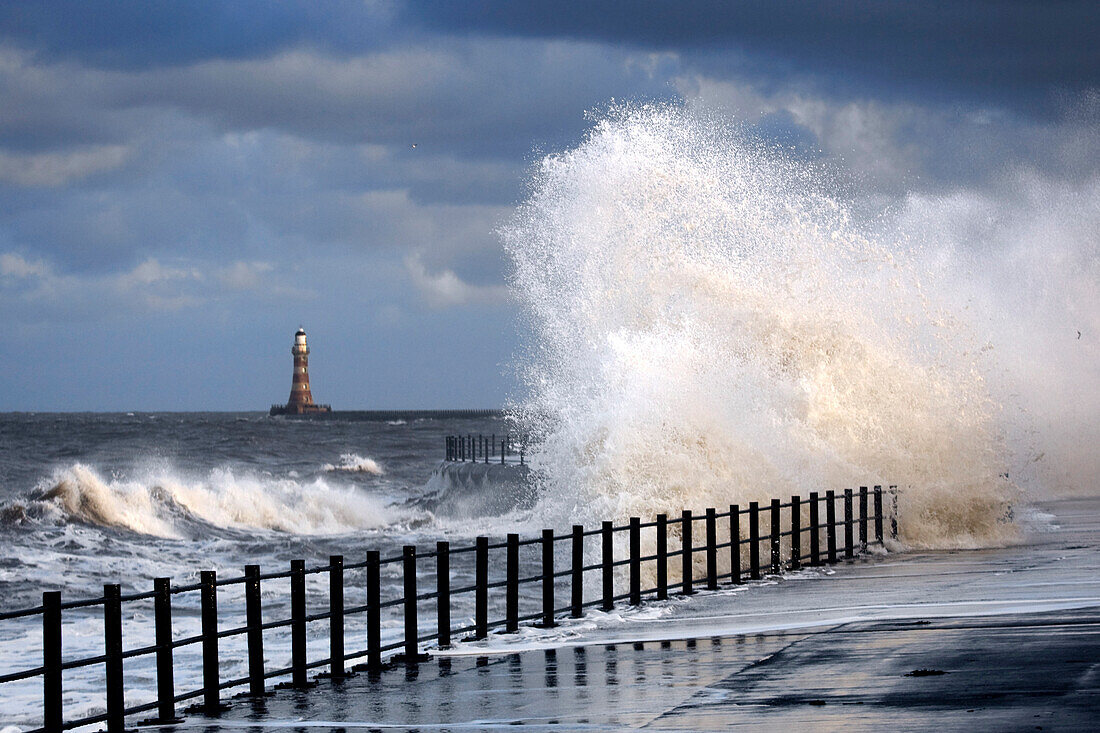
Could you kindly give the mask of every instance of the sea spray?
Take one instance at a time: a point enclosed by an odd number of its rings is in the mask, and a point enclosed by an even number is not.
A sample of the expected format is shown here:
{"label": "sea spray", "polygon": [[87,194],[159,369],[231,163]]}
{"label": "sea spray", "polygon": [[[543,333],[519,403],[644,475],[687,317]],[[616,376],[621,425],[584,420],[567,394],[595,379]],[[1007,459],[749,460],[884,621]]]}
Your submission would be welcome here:
{"label": "sea spray", "polygon": [[583,143],[570,152],[545,158],[534,175],[530,195],[501,233],[514,264],[512,285],[526,312],[533,339],[518,369],[529,394],[517,410],[535,439],[528,455],[541,487],[540,514],[553,523],[678,511],[871,484],[900,485],[903,540],[926,546],[967,546],[1001,541],[1012,531],[1005,519],[1013,491],[1002,478],[1005,451],[996,426],[996,409],[983,385],[977,351],[927,297],[902,246],[864,234],[843,203],[830,196],[818,169],[748,142],[732,127],[675,106],[614,108],[595,124]]}

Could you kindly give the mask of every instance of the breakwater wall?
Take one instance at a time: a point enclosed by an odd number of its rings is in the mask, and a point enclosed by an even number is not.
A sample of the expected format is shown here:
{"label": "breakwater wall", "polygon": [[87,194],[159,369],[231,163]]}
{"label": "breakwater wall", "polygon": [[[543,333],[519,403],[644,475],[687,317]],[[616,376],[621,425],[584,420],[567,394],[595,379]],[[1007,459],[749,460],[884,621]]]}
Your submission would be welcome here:
{"label": "breakwater wall", "polygon": [[301,414],[286,414],[280,416],[290,419],[372,421],[429,419],[500,419],[504,417],[503,409],[457,409],[455,410],[338,410],[327,412],[313,412]]}
{"label": "breakwater wall", "polygon": [[[179,721],[179,704],[192,702],[197,710],[210,715],[223,709],[223,694],[234,689],[253,696],[266,695],[273,679],[295,689],[314,686],[309,673],[323,669],[322,678],[339,679],[362,669],[378,671],[397,663],[415,664],[427,659],[425,644],[446,648],[458,639],[483,640],[493,631],[515,632],[525,622],[553,628],[565,617],[580,618],[591,606],[609,610],[621,603],[632,604],[757,580],[769,574],[849,560],[884,539],[884,523],[897,535],[896,501],[884,512],[884,498],[897,496],[878,487],[781,499],[696,513],[685,508],[678,516],[658,515],[650,522],[635,516],[620,524],[605,520],[598,529],[575,525],[564,533],[545,528],[537,537],[476,538],[473,544],[453,547],[443,539],[427,550],[408,544],[399,555],[384,557],[374,550],[353,563],[336,554],[320,565],[308,566],[303,559],[292,560],[288,570],[264,572],[256,565],[245,566],[243,575],[220,579],[215,571],[201,571],[198,583],[174,585],[169,578],[155,578],[150,591],[123,595],[118,584],[105,584],[102,596],[64,602],[59,591],[44,592],[41,606],[0,613],[0,634],[13,622],[41,624],[41,664],[0,674],[0,686],[41,679],[43,724],[29,733],[56,732],[102,722],[113,733],[146,714],[150,723],[165,724]],[[65,617],[99,611],[105,653],[78,659],[63,658]],[[104,680],[105,711],[67,719],[64,706],[65,681],[71,674]],[[126,649],[123,643],[123,608],[131,604],[151,604],[156,632]],[[177,651],[199,647],[202,686],[182,691],[176,689]],[[225,640],[242,638],[246,641],[247,675],[223,680],[220,647]],[[265,620],[261,601],[273,582],[289,585],[290,617]],[[263,650],[267,634],[289,628],[291,643],[289,665],[269,667]],[[180,634],[173,627],[173,605],[198,597],[199,634]],[[219,611],[219,597],[236,592],[244,595],[244,623]],[[454,624],[451,614],[454,597],[467,594],[474,596],[474,618]],[[136,691],[133,679],[155,681],[155,700],[127,706],[127,695]],[[541,573],[520,578],[520,552],[541,554]],[[381,574],[401,577],[401,595],[382,597]],[[452,588],[455,566],[472,564],[474,583]],[[365,635],[347,642],[346,620],[365,616]],[[399,620],[402,633],[398,639],[383,643],[383,625]],[[91,634],[92,619],[83,615],[81,627],[69,633]],[[423,591],[420,576],[434,576],[434,589]],[[433,616],[434,632],[422,633],[420,624]],[[365,603],[346,603],[346,596],[364,597]],[[357,573],[357,583],[347,583],[349,570]],[[643,574],[656,582],[643,589]],[[144,664],[140,676],[132,668]]]}

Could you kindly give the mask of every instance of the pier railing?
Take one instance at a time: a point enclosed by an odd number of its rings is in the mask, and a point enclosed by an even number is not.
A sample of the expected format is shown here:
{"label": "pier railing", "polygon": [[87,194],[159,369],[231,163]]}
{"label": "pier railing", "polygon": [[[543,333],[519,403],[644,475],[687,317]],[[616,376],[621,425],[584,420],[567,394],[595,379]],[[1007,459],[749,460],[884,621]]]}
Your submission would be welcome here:
{"label": "pier railing", "polygon": [[524,452],[524,441],[510,434],[500,436],[479,434],[445,436],[445,460],[449,462],[499,463],[504,466],[509,458],[516,458],[521,465],[525,464]]}
{"label": "pier railing", "polygon": [[[55,732],[103,722],[110,733],[125,731],[127,718],[150,713],[149,723],[176,723],[178,704],[197,700],[196,710],[210,714],[223,709],[222,692],[243,687],[245,695],[264,695],[269,680],[285,679],[284,687],[311,687],[310,670],[328,669],[323,676],[339,679],[361,669],[376,671],[396,663],[414,664],[427,658],[424,644],[447,648],[456,639],[481,640],[493,630],[512,632],[528,621],[552,628],[564,617],[579,618],[590,606],[610,610],[619,602],[639,606],[647,596],[658,599],[739,584],[783,571],[838,563],[883,542],[886,517],[893,537],[897,536],[896,491],[875,486],[788,499],[728,506],[728,510],[682,511],[679,517],[658,514],[652,522],[633,517],[621,526],[605,520],[598,529],[575,525],[565,534],[546,529],[532,539],[509,533],[502,542],[478,536],[472,546],[454,547],[441,540],[428,552],[408,544],[399,555],[384,557],[370,550],[362,561],[351,563],[335,554],[324,565],[307,567],[303,560],[292,560],[288,571],[263,573],[257,565],[247,565],[242,576],[220,579],[214,571],[202,571],[199,582],[175,587],[169,578],[155,578],[152,591],[123,595],[118,584],[105,585],[102,597],[63,602],[59,591],[44,592],[41,606],[0,614],[0,622],[37,616],[42,628],[41,666],[0,674],[0,697],[6,684],[37,677],[42,680],[43,726],[26,733]],[[97,607],[102,610],[104,654],[67,660],[63,656],[62,619],[66,612]],[[95,666],[104,670],[106,710],[76,719],[66,719],[63,703],[66,674],[86,674]],[[155,660],[156,701],[127,707],[123,668],[136,657]],[[123,605],[153,601],[154,637],[131,649],[123,646]],[[290,580],[290,618],[263,620],[261,584],[278,579]],[[194,645],[201,649],[201,688],[176,690],[174,652]],[[232,637],[245,637],[248,674],[222,680],[218,644]],[[201,633],[176,638],[173,632],[173,599],[198,595]],[[290,665],[274,668],[265,666],[265,632],[289,627],[291,642]],[[236,625],[217,610],[219,593],[233,586],[244,590],[245,623]],[[322,611],[307,613],[307,576],[327,575],[328,598],[321,598]],[[383,599],[381,577],[387,566],[400,566],[402,595]],[[454,598],[473,595],[474,616],[456,627],[450,615]],[[472,555],[474,583],[451,588],[452,561],[468,562]],[[541,555],[540,573],[520,578],[520,550],[529,547]],[[383,615],[401,615],[404,635],[396,641],[382,643]],[[348,648],[344,620],[362,614],[366,617],[365,636]],[[432,562],[436,588],[421,593],[417,575],[423,561]],[[435,633],[419,633],[419,613],[435,611]],[[363,569],[363,584],[347,587],[345,571]],[[327,622],[327,639],[308,632],[319,622]],[[591,573],[599,576],[598,594],[585,591]],[[643,569],[652,569],[653,587],[643,588]],[[504,553],[503,577],[490,576],[490,568],[500,568],[499,555]],[[498,613],[503,591],[503,615],[490,618],[490,596]],[[889,516],[883,510],[884,493],[893,499]],[[531,608],[521,609],[520,590],[530,588],[524,599]],[[349,593],[364,601],[348,606]],[[643,535],[652,551],[642,555]],[[559,553],[570,559],[558,567]]]}

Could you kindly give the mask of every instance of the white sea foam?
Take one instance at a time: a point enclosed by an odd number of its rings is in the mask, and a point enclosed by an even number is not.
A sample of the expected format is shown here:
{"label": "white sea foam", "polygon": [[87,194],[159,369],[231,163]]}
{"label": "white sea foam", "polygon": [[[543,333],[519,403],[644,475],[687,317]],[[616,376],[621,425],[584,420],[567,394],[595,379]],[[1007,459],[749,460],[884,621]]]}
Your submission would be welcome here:
{"label": "white sea foam", "polygon": [[857,227],[845,205],[822,192],[819,171],[746,142],[728,126],[673,106],[612,109],[575,150],[543,160],[529,196],[502,234],[514,262],[513,286],[535,337],[520,371],[530,395],[518,409],[536,439],[528,454],[541,482],[541,512],[553,521],[644,515],[870,484],[899,484],[904,540],[918,545],[965,546],[1001,541],[1013,530],[1003,517],[1015,491],[1001,476],[1007,456],[981,370],[985,354],[968,343],[965,332],[928,297],[904,246],[881,241]]}
{"label": "white sea foam", "polygon": [[106,478],[89,465],[78,463],[59,469],[42,482],[31,499],[15,501],[3,509],[6,516],[26,515],[121,528],[141,534],[170,538],[191,537],[195,521],[221,528],[270,530],[299,534],[336,534],[385,525],[392,519],[382,502],[354,488],[330,484],[319,478],[306,482],[236,472],[227,468],[218,468],[201,477],[190,477],[172,467],[158,466],[136,471],[133,475]]}
{"label": "white sea foam", "polygon": [[356,473],[364,473],[374,475],[384,475],[385,471],[374,459],[360,456],[354,453],[346,453],[341,455],[340,464],[325,464],[324,470],[331,472],[338,471]]}

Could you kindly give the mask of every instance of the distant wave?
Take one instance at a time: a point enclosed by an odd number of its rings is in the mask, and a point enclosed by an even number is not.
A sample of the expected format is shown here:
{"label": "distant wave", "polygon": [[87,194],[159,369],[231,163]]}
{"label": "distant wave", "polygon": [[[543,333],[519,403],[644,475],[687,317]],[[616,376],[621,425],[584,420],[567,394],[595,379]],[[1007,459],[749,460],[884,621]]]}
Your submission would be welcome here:
{"label": "distant wave", "polygon": [[331,472],[339,471],[357,473],[364,473],[374,475],[384,475],[385,471],[374,459],[360,456],[354,453],[346,453],[341,455],[340,463],[338,465],[332,464],[324,464],[323,470]]}
{"label": "distant wave", "polygon": [[123,529],[141,534],[169,538],[188,538],[203,533],[202,525],[228,529],[267,530],[304,535],[344,533],[383,526],[391,522],[390,513],[382,502],[350,487],[332,486],[320,477],[308,483],[236,472],[229,468],[218,468],[199,478],[185,476],[171,468],[152,469],[129,478],[104,478],[92,466],[76,463],[57,470],[39,485],[29,498],[9,503],[0,508],[0,517],[9,522],[30,521],[80,522]]}

